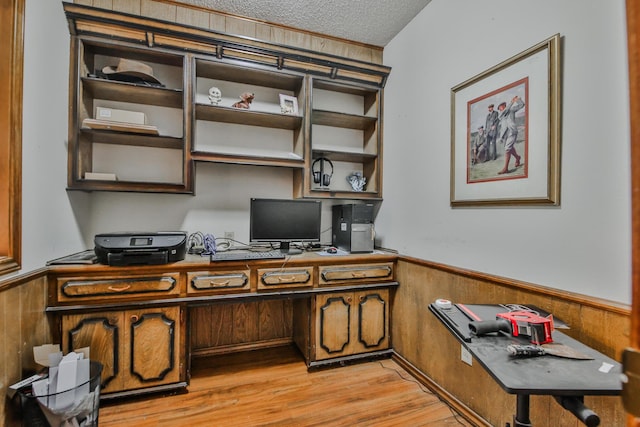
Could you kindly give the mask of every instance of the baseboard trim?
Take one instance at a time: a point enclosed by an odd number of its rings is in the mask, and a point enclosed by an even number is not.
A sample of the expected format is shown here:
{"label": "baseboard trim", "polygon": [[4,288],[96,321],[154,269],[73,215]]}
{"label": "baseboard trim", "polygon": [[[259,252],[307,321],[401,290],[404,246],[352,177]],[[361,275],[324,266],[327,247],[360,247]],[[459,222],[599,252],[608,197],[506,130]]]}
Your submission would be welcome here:
{"label": "baseboard trim", "polygon": [[309,371],[325,368],[339,366],[344,366],[352,364],[375,360],[389,358],[393,355],[393,351],[389,349],[347,356],[309,362],[307,366]]}
{"label": "baseboard trim", "polygon": [[466,420],[477,427],[492,427],[492,425],[446,390],[427,376],[411,363],[403,357],[394,351],[391,358],[418,381],[435,394]]}
{"label": "baseboard trim", "polygon": [[192,350],[191,355],[194,358],[198,358],[207,357],[252,350],[264,349],[289,345],[291,345],[293,340],[289,337],[280,338],[255,342],[227,345],[215,347],[196,349]]}

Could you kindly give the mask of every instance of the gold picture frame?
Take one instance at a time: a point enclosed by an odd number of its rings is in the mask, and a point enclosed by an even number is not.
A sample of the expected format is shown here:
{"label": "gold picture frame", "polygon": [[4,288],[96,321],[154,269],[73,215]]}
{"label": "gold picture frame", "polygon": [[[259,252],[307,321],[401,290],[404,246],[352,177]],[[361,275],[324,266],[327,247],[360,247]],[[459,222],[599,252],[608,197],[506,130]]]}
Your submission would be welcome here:
{"label": "gold picture frame", "polygon": [[526,205],[547,205],[558,206],[560,202],[560,92],[560,35],[557,34],[452,88],[451,95],[451,183],[450,203],[452,207]]}

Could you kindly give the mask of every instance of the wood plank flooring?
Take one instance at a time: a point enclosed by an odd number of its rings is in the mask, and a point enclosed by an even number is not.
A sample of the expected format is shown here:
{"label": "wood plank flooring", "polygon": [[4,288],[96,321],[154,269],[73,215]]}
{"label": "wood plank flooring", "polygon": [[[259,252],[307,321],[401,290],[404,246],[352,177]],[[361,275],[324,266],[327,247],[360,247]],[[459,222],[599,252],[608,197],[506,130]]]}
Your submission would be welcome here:
{"label": "wood plank flooring", "polygon": [[471,426],[393,361],[386,359],[308,372],[298,351],[290,346],[194,360],[188,393],[139,399],[126,402],[104,402],[100,410],[99,423],[101,427],[122,426],[306,426],[412,426]]}

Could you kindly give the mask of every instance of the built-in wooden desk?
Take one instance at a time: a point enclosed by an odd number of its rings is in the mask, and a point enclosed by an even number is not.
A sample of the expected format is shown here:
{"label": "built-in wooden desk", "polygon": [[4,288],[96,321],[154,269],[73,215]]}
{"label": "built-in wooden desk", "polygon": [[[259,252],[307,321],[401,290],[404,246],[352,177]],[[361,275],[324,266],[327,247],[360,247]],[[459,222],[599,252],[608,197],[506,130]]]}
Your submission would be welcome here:
{"label": "built-in wooden desk", "polygon": [[390,299],[396,286],[395,267],[397,255],[389,253],[334,255],[307,252],[302,254],[276,260],[210,262],[208,258],[190,255],[183,261],[166,265],[117,267],[101,265],[75,265],[51,266],[48,275],[49,290],[47,311],[54,322],[64,352],[87,346],[91,347],[91,358],[103,363],[103,396],[107,398],[188,386],[190,361],[194,357],[287,344],[295,341],[309,368],[356,359],[390,354]]}

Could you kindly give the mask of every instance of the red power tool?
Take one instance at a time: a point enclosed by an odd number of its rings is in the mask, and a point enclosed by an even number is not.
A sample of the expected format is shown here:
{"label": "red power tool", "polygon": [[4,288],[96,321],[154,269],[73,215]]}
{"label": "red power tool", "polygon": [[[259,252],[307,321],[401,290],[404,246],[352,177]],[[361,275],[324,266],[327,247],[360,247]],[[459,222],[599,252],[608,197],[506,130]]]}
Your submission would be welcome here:
{"label": "red power tool", "polygon": [[525,336],[529,337],[531,343],[540,345],[552,342],[553,320],[552,314],[547,317],[540,316],[535,313],[527,311],[512,311],[496,314],[496,320],[469,322],[469,328],[473,334],[480,336],[489,333],[501,331],[509,333],[514,336]]}

